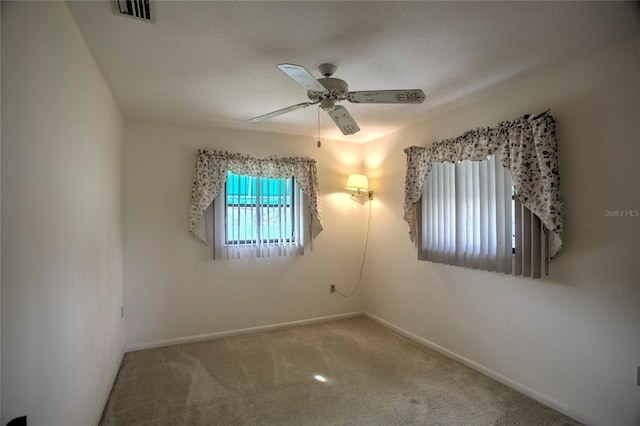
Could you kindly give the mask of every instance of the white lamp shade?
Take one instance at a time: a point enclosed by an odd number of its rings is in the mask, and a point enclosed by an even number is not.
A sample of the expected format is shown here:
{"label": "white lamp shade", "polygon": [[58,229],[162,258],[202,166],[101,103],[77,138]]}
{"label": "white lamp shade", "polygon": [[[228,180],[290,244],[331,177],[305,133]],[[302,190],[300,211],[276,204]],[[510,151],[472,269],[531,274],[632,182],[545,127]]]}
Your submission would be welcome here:
{"label": "white lamp shade", "polygon": [[348,178],[345,189],[358,192],[369,192],[368,180],[366,176],[361,174],[351,174]]}

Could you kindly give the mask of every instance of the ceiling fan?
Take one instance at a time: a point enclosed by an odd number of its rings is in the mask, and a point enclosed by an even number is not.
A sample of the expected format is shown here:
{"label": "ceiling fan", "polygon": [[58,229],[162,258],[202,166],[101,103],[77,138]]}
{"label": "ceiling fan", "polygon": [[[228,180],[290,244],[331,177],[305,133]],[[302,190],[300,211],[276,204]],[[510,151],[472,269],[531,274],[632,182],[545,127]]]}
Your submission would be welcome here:
{"label": "ceiling fan", "polygon": [[311,105],[320,104],[320,108],[327,112],[344,135],[354,134],[360,130],[358,125],[345,107],[335,103],[346,100],[353,103],[392,103],[419,104],[424,101],[425,95],[421,89],[398,90],[357,91],[348,92],[348,84],[343,80],[332,77],[337,68],[332,64],[320,64],[319,69],[324,78],[317,79],[302,66],[291,64],[284,64],[276,65],[279,69],[302,86],[307,89],[307,95],[310,101],[297,104],[247,120],[252,123],[260,122],[295,110],[307,107]]}

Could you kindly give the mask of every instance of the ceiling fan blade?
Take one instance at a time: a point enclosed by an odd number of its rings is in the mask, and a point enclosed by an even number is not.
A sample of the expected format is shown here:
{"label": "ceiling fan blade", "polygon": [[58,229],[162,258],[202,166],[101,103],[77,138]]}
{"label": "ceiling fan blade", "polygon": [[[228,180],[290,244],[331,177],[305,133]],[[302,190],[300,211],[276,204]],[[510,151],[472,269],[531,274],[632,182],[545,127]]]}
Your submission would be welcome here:
{"label": "ceiling fan blade", "polygon": [[348,92],[346,96],[349,101],[353,103],[404,103],[419,104],[423,102],[426,97],[423,91],[419,89],[414,89],[410,90],[391,90],[369,91],[364,91]]}
{"label": "ceiling fan blade", "polygon": [[307,107],[307,106],[316,104],[319,102],[306,102],[294,105],[278,110],[259,116],[253,118],[248,120],[248,122],[254,123],[263,121],[295,110]]}
{"label": "ceiling fan blade", "polygon": [[327,112],[329,115],[340,129],[344,135],[349,135],[357,133],[360,129],[358,125],[346,109],[342,106],[338,105],[333,109]]}
{"label": "ceiling fan blade", "polygon": [[281,64],[276,66],[291,78],[304,87],[308,90],[316,92],[326,92],[327,90],[319,81],[314,78],[312,74],[303,67],[298,65],[292,64]]}

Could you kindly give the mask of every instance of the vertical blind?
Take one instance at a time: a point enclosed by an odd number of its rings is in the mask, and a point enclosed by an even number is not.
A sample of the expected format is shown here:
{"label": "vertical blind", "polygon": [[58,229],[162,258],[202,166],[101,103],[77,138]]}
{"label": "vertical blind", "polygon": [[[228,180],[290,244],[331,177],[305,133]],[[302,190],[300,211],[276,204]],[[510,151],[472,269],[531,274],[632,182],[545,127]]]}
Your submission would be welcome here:
{"label": "vertical blind", "polygon": [[493,155],[483,161],[463,161],[456,163],[432,163],[432,168],[423,185],[418,225],[418,259],[476,269],[539,277],[541,261],[540,220],[512,196],[513,192],[511,174]]}
{"label": "vertical blind", "polygon": [[457,163],[433,163],[431,172],[424,182],[422,199],[419,259],[477,269],[504,272],[511,272],[512,264],[512,236],[510,231],[512,219],[511,190],[512,185],[510,173],[496,161],[495,156],[491,156],[487,161],[464,161]]}
{"label": "vertical blind", "polygon": [[514,252],[514,275],[521,275],[525,277],[540,278],[544,267],[544,273],[548,275],[548,269],[550,257],[549,244],[549,234],[547,229],[541,221],[538,216],[532,213],[530,209],[523,205],[518,196],[514,196],[514,233],[515,237]]}

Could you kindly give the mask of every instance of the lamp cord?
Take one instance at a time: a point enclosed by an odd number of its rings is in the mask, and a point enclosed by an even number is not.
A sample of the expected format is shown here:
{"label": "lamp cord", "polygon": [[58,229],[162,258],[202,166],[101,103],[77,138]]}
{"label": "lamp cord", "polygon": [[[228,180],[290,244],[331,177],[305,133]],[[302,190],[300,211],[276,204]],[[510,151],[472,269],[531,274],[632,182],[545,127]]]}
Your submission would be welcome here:
{"label": "lamp cord", "polygon": [[357,290],[360,284],[362,277],[364,267],[365,263],[368,245],[370,227],[371,217],[372,215],[371,200],[369,200],[369,214],[367,224],[367,229],[362,261],[359,274],[358,280],[355,287],[352,292],[347,295],[342,293],[336,289],[336,293],[346,298],[351,297]]}

